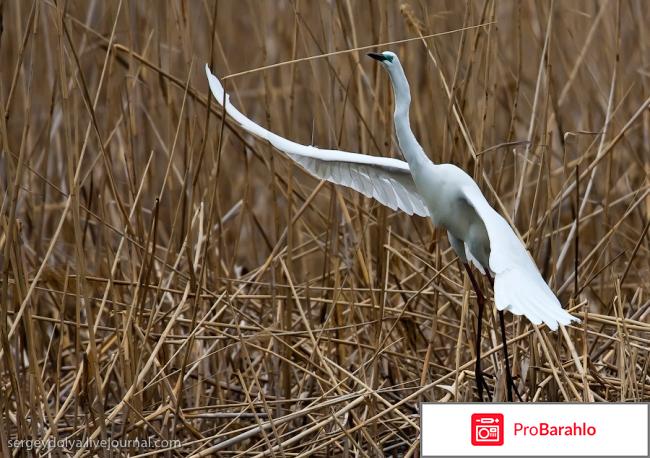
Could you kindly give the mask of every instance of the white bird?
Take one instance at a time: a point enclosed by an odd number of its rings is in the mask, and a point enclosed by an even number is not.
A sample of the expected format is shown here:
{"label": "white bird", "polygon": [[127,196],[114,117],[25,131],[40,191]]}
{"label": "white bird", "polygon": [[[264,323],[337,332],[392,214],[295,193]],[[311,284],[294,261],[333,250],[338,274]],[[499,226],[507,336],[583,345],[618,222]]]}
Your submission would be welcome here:
{"label": "white bird", "polygon": [[248,132],[268,141],[318,178],[348,187],[376,200],[394,210],[399,209],[410,215],[429,216],[435,225],[440,225],[446,229],[451,246],[464,265],[477,296],[478,316],[475,371],[478,396],[482,400],[483,387],[490,393],[480,368],[480,340],[484,298],[469,266],[470,262],[489,279],[493,287],[495,304],[499,312],[508,383],[508,399],[512,400],[510,389],[515,387],[510,372],[505,336],[503,310],[525,316],[536,325],[544,323],[552,330],[578,319],[563,309],[559,301],[542,277],[532,257],[505,219],[490,206],[475,181],[461,169],[451,164],[435,164],[429,159],[416,139],[410,127],[409,110],[411,99],[409,84],[396,53],[388,52],[367,54],[382,64],[389,74],[395,97],[394,125],[399,147],[406,161],[335,150],[322,149],[293,142],[277,135],[258,125],[245,116],[232,105],[220,82],[206,66],[206,72],[211,90],[218,103],[224,107],[227,115]]}

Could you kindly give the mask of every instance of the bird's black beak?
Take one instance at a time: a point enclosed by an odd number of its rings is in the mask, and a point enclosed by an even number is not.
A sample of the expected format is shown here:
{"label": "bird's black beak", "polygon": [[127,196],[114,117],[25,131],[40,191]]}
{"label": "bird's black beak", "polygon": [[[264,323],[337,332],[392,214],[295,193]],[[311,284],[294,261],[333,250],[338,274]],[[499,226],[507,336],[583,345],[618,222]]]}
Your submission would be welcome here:
{"label": "bird's black beak", "polygon": [[379,53],[369,53],[366,55],[380,62],[387,60],[387,59],[383,54]]}

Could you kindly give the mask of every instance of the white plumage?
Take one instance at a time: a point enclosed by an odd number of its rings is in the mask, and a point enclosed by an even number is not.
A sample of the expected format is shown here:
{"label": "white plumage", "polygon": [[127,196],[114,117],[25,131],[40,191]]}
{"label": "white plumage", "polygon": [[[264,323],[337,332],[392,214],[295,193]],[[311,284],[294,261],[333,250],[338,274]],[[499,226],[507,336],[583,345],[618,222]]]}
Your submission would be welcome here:
{"label": "white plumage", "polygon": [[325,180],[354,189],[367,197],[373,198],[394,210],[399,209],[410,215],[429,216],[429,212],[425,203],[417,192],[407,163],[397,159],[371,156],[336,150],[321,149],[311,146],[299,144],[279,136],[253,122],[232,105],[219,80],[210,71],[206,63],[206,73],[212,93],[220,105],[224,106],[228,115],[248,132],[268,141],[276,148],[286,154],[317,178]]}
{"label": "white plumage", "polygon": [[536,325],[543,322],[553,330],[557,330],[558,324],[568,325],[572,320],[578,320],[561,307],[561,304],[541,276],[534,261],[521,241],[504,218],[491,207],[476,184],[472,182],[462,188],[464,195],[484,222],[490,241],[489,269],[494,273],[494,286],[495,304],[499,310],[507,310],[517,315],[524,315]]}
{"label": "white plumage", "polygon": [[561,324],[566,325],[577,318],[566,312],[541,276],[531,256],[505,219],[491,207],[472,178],[459,168],[449,164],[432,164],[415,138],[410,128],[408,114],[410,99],[409,86],[398,58],[393,52],[370,55],[382,63],[390,75],[395,95],[395,127],[400,148],[407,161],[318,148],[299,144],[281,137],[254,123],[232,105],[220,82],[206,66],[206,73],[212,93],[231,118],[248,132],[268,141],[276,148],[285,153],[316,177],[349,187],[395,210],[399,209],[409,214],[431,217],[434,223],[446,227],[452,247],[464,263],[471,262],[484,274],[489,271],[495,275],[495,302],[498,310],[508,310],[517,315],[524,315],[534,324],[544,323],[554,331]]}

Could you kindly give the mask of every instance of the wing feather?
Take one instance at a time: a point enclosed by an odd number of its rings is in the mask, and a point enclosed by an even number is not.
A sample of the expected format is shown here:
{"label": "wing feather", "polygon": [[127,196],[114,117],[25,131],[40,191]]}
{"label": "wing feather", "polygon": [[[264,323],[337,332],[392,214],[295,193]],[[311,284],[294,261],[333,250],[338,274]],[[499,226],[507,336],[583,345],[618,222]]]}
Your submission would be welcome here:
{"label": "wing feather", "polygon": [[522,242],[517,236],[505,219],[491,207],[476,184],[472,182],[461,188],[463,195],[468,203],[473,206],[485,225],[490,243],[489,267],[495,273],[495,303],[499,310],[508,310],[517,315],[524,315],[535,324],[545,323],[551,330],[556,330],[559,324],[567,325],[572,321],[581,321],[563,309],[559,301],[542,277],[534,261]]}
{"label": "wing feather", "polygon": [[351,188],[395,210],[399,209],[410,215],[415,214],[425,217],[429,216],[429,210],[416,188],[407,162],[396,159],[372,156],[342,151],[323,149],[297,143],[284,138],[258,125],[244,115],[232,105],[218,78],[212,74],[206,64],[206,73],[212,93],[219,104],[223,106],[228,115],[245,130],[258,137],[266,140],[277,149],[285,153],[311,174],[318,178]]}
{"label": "wing feather", "polygon": [[404,211],[408,213],[413,213],[414,210],[409,200],[403,196],[404,192],[405,192],[401,184],[397,183],[391,183],[390,180],[385,177],[380,177],[381,182],[383,187],[387,189],[400,208],[404,208]]}

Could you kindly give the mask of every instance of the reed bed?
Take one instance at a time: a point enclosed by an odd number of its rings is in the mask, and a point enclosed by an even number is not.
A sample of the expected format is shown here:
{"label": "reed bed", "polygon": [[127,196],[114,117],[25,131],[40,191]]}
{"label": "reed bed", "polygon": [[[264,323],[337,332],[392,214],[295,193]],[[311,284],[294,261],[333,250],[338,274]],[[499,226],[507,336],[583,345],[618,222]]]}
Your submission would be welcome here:
{"label": "reed bed", "polygon": [[[416,456],[419,452],[419,402],[474,402],[475,296],[443,233],[426,219],[395,213],[349,190],[315,180],[281,154],[237,128],[210,99],[203,67],[208,62],[244,113],[275,132],[302,143],[400,158],[392,127],[392,96],[386,74],[363,54],[368,50],[393,50],[400,55],[412,88],[411,124],[432,161],[457,163],[476,179],[491,203],[513,223],[563,304],[583,321],[555,333],[508,314],[507,328],[515,380],[525,402],[650,401],[650,275],[648,226],[650,222],[650,10],[644,1],[407,1],[401,2],[341,1],[33,1],[1,0],[0,5],[0,223],[0,407],[1,455],[108,456]],[[505,398],[501,349],[492,305],[484,331],[483,365],[496,400]],[[16,446],[12,440],[70,441],[56,448]],[[99,445],[101,440],[123,441],[119,447]],[[155,446],[133,442],[147,437]]]}

